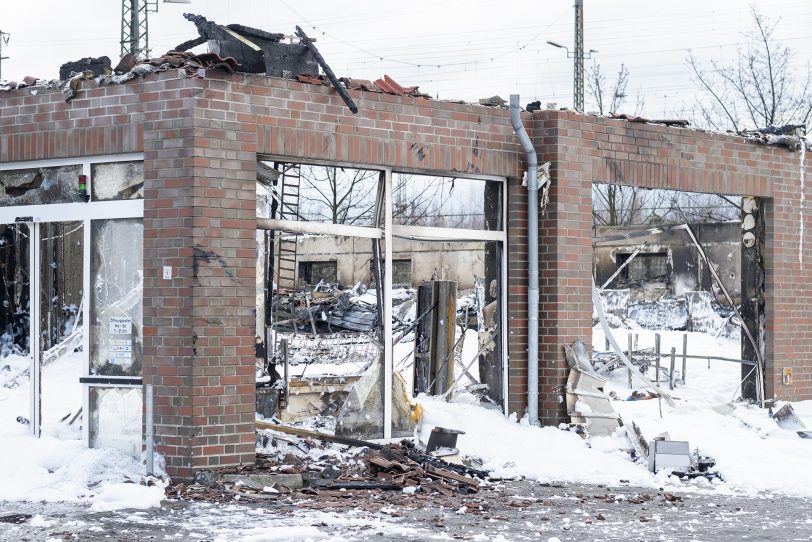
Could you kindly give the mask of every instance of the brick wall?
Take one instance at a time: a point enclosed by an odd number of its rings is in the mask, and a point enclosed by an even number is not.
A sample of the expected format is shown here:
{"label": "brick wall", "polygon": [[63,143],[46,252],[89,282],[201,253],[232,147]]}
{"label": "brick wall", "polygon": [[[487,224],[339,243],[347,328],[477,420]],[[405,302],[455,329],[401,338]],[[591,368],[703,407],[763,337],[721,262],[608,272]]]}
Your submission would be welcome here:
{"label": "brick wall", "polygon": [[[591,337],[591,305],[589,301],[591,220],[590,181],[697,192],[760,196],[767,202],[765,266],[766,270],[767,371],[766,396],[789,400],[812,398],[812,310],[812,292],[805,287],[812,256],[807,235],[802,240],[802,264],[799,260],[800,221],[808,233],[810,224],[800,206],[800,154],[776,147],[760,146],[736,137],[661,126],[644,125],[555,111],[541,111],[533,115],[534,141],[544,160],[553,160],[552,211],[542,223],[542,237],[550,241],[549,245],[541,244],[543,269],[554,270],[551,277],[542,275],[543,363],[541,390],[549,391],[565,383],[566,372],[562,363],[561,347],[574,339]],[[548,406],[564,416],[563,406],[556,406],[552,396],[543,397],[544,416],[552,420]],[[781,386],[781,367],[794,367],[794,386]],[[806,179],[812,170],[807,162]],[[809,202],[810,193],[806,187],[805,198]]]}
{"label": "brick wall", "polygon": [[[353,116],[330,88],[256,76],[208,73],[206,79],[185,79],[170,71],[138,82],[102,88],[86,81],[75,100],[65,103],[60,92],[19,90],[0,94],[0,158],[2,162],[143,151],[145,155],[145,207],[144,378],[156,385],[158,449],[167,455],[170,474],[187,478],[195,468],[251,461],[253,452],[254,232],[254,170],[257,157],[336,161],[446,174],[482,174],[508,177],[508,298],[509,410],[522,414],[526,404],[527,195],[519,180],[525,161],[504,110],[355,91],[350,91],[361,112]],[[733,137],[602,119],[555,111],[522,115],[542,161],[553,161],[550,203],[540,222],[540,413],[543,423],[561,422],[566,413],[558,395],[567,375],[561,347],[577,339],[591,342],[591,181],[601,181],[703,192],[756,195],[767,199],[767,349],[769,365],[768,394],[790,399],[812,398],[812,317],[804,270],[812,257],[804,240],[803,265],[798,261],[799,227],[799,156],[782,149],[760,147]],[[780,366],[795,367],[795,386],[780,386]],[[172,282],[161,279],[164,264],[176,269]]]}

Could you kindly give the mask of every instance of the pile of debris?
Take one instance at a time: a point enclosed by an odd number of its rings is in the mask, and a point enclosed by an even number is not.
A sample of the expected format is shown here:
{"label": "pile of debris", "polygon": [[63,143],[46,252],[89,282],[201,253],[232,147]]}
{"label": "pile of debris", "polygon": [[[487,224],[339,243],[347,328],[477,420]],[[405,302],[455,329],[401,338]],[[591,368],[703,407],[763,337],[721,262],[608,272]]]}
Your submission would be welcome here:
{"label": "pile of debris", "polygon": [[806,150],[812,150],[812,143],[805,139],[806,131],[806,126],[802,124],[790,124],[782,126],[770,126],[756,130],[744,130],[737,133],[739,135],[758,144],[780,146],[786,148],[791,151],[798,151],[802,149],[802,145]]}
{"label": "pile of debris", "polygon": [[[363,79],[357,79],[346,77],[342,77],[338,80],[348,89],[377,93],[383,93],[392,95],[428,98],[432,96],[419,91],[419,86],[413,86],[403,87],[388,75],[385,74],[382,79],[378,79],[374,81]],[[306,73],[295,76],[299,82],[310,84],[331,86],[331,82],[323,75],[316,75]]]}
{"label": "pile of debris", "polygon": [[[368,333],[377,330],[382,324],[381,306],[375,289],[370,289],[360,282],[350,289],[342,290],[338,285],[321,282],[311,288],[300,288],[294,291],[279,291],[275,293],[272,303],[276,329],[281,332],[308,332],[316,334],[324,334],[345,331]],[[409,288],[396,288],[392,293],[394,327],[396,331],[405,328],[414,317],[413,310],[416,290]]]}
{"label": "pile of debris", "polygon": [[[201,77],[205,69],[223,70],[232,73],[238,70],[239,64],[232,58],[222,58],[214,53],[195,54],[186,52],[171,51],[160,57],[139,60],[132,54],[125,55],[114,69],[105,68],[102,73],[96,73],[92,68],[77,72],[71,71],[65,80],[48,80],[27,76],[19,83],[12,81],[0,81],[0,91],[7,91],[17,89],[30,88],[33,95],[41,89],[60,89],[65,96],[66,102],[75,98],[83,80],[95,80],[98,86],[105,86],[124,83],[137,78],[142,78],[151,73],[166,71],[172,68],[184,70],[186,77]],[[86,65],[97,69],[104,64],[96,59],[82,59]],[[71,62],[62,66],[74,65],[78,63]]]}
{"label": "pile of debris", "polygon": [[380,322],[379,312],[374,294],[367,291],[366,287],[360,284],[349,290],[341,290],[336,286],[320,282],[312,290],[301,290],[277,293],[272,303],[272,310],[275,316],[277,330],[284,332],[308,332],[321,334],[344,330],[359,332],[370,332],[377,328]]}
{"label": "pile of debris", "polygon": [[384,492],[441,497],[476,493],[489,479],[488,472],[457,462],[458,455],[452,455],[452,462],[439,457],[449,451],[442,449],[429,453],[419,450],[411,440],[404,440],[399,443],[383,445],[371,442],[330,435],[284,426],[275,426],[279,430],[261,432],[258,437],[261,448],[273,453],[259,454],[255,464],[198,473],[192,485],[177,484],[167,488],[167,495],[174,498],[223,501],[235,499],[275,500],[286,496],[292,499],[309,499],[335,496],[338,491],[344,496],[370,496]]}

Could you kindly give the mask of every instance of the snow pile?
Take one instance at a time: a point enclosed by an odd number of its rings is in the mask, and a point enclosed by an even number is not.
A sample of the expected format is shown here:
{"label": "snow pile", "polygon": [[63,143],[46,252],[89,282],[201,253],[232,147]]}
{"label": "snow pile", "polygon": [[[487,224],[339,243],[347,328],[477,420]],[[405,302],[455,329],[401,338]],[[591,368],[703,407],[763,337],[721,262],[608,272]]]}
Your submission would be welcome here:
{"label": "snow pile", "polygon": [[688,321],[688,314],[684,298],[676,298],[672,296],[663,296],[654,302],[640,301],[628,304],[628,319],[645,329],[661,329],[666,330],[685,329]]}
{"label": "snow pile", "polygon": [[135,482],[143,482],[144,465],[140,461],[118,450],[106,449],[88,449],[82,439],[81,423],[86,423],[87,417],[83,414],[70,426],[69,421],[82,404],[81,385],[79,381],[83,363],[82,352],[65,356],[42,369],[42,438],[34,438],[29,431],[29,426],[18,422],[16,417],[29,418],[29,378],[22,379],[17,387],[9,388],[2,386],[28,367],[28,357],[10,355],[2,361],[14,369],[0,372],[0,443],[0,501],[89,502],[94,510],[104,511],[125,508],[144,508],[159,506],[164,494],[163,482],[150,487]]}
{"label": "snow pile", "polygon": [[[625,370],[616,370],[609,374],[606,391],[616,393],[621,400],[611,402],[626,422],[634,421],[649,440],[666,431],[672,440],[688,441],[691,450],[714,458],[724,483],[714,484],[717,490],[749,495],[755,495],[773,492],[806,497],[812,496],[812,471],[807,467],[812,453],[812,441],[800,438],[795,432],[782,429],[770,418],[767,409],[741,403],[728,405],[739,393],[738,387],[741,380],[741,366],[734,362],[714,360],[713,356],[739,358],[741,341],[698,333],[688,333],[688,354],[707,356],[711,359],[687,359],[686,385],[678,384],[671,394],[676,400],[676,408],[671,408],[663,401],[660,419],[658,400],[625,401],[631,394]],[[660,332],[662,352],[670,352],[673,346],[677,351],[676,377],[681,378],[683,332]],[[812,427],[812,400],[793,404],[797,414]],[[639,349],[654,345],[654,331],[635,330],[640,342]],[[593,345],[604,345],[604,332],[596,327],[593,331]],[[612,330],[620,344],[625,344],[627,330]],[[663,371],[661,385],[667,387],[667,377]],[[652,366],[647,374],[649,379],[655,379]],[[668,482],[661,473],[658,477],[660,483]],[[664,360],[663,367],[670,366],[670,360]]]}
{"label": "snow pile", "polygon": [[[619,398],[611,403],[627,423],[634,421],[648,440],[666,432],[672,440],[687,440],[691,450],[715,459],[717,469],[724,481],[707,482],[703,477],[684,484],[664,471],[654,475],[648,472],[645,462],[634,463],[629,455],[630,444],[622,428],[610,437],[591,437],[586,441],[574,432],[551,427],[540,428],[517,422],[515,414],[506,419],[499,411],[485,408],[471,394],[460,394],[451,402],[421,395],[418,399],[425,413],[416,434],[424,444],[435,426],[466,431],[458,439],[457,446],[463,456],[478,458],[497,477],[522,476],[542,482],[565,482],[616,485],[622,481],[641,487],[665,487],[670,490],[713,491],[752,496],[778,493],[812,498],[812,471],[808,467],[812,441],[800,438],[795,432],[779,428],[765,409],[741,403],[729,404],[737,395],[742,365],[712,357],[739,358],[740,341],[701,333],[688,333],[688,354],[707,356],[711,358],[686,360],[686,386],[679,381],[671,395],[677,400],[674,408],[655,400],[631,400],[625,368],[609,373],[606,390]],[[662,351],[677,350],[675,380],[682,377],[681,350],[684,332],[664,331],[660,333]],[[793,404],[797,413],[812,429],[812,400]],[[639,337],[639,348],[651,348],[654,343],[654,331],[633,330]],[[593,332],[593,345],[604,345],[603,332],[597,327]],[[625,345],[628,329],[613,330],[617,341]],[[661,372],[661,386],[668,388],[667,369]],[[655,379],[653,363],[646,376],[651,380]],[[662,365],[668,367],[671,360],[665,360]]]}
{"label": "snow pile", "polygon": [[522,476],[542,482],[573,482],[618,485],[623,479],[637,486],[652,487],[657,483],[647,470],[631,462],[624,449],[627,445],[623,436],[591,438],[591,446],[576,433],[551,427],[533,427],[523,423],[517,423],[515,415],[505,418],[501,412],[484,408],[470,401],[473,396],[462,394],[449,403],[437,398],[422,395],[417,399],[423,407],[423,419],[417,433],[421,441],[426,442],[434,426],[463,430],[465,434],[458,437],[457,446],[463,456],[476,457],[482,461],[484,469],[490,470],[495,477],[513,477]]}

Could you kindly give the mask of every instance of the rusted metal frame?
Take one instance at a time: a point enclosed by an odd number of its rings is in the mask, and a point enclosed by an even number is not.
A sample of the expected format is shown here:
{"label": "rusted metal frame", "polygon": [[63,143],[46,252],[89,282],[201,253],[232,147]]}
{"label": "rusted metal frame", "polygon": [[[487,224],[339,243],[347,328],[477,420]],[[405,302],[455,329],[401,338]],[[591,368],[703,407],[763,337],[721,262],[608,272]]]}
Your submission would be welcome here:
{"label": "rusted metal frame", "polygon": [[296,34],[300,39],[302,44],[310,50],[318,64],[322,67],[326,76],[336,90],[339,95],[354,115],[358,112],[358,108],[325,60],[313,43],[313,42],[297,24],[296,29]]}

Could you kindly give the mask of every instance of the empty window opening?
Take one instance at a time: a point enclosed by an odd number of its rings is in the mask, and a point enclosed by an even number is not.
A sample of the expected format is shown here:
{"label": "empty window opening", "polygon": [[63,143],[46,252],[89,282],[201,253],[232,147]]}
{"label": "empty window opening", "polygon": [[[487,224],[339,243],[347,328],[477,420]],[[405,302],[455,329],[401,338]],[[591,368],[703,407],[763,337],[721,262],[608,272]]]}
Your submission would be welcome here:
{"label": "empty window opening", "polygon": [[306,261],[304,262],[299,262],[299,282],[303,284],[312,286],[319,284],[335,284],[338,282],[337,277],[337,266],[336,261]]}

